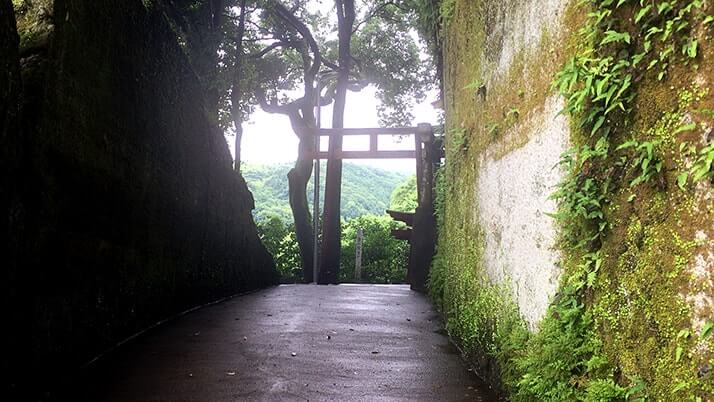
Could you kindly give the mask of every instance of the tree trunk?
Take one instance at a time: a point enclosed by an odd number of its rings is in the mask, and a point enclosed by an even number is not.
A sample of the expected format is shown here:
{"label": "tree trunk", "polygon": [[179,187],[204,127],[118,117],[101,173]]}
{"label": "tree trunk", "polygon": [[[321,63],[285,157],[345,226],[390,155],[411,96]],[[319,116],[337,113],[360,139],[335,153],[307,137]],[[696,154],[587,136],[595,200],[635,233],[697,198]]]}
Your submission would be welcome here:
{"label": "tree trunk", "polygon": [[307,198],[307,185],[312,173],[312,161],[303,157],[306,151],[311,151],[313,147],[314,142],[306,138],[301,138],[299,145],[299,155],[294,168],[288,173],[289,195],[290,206],[292,211],[295,226],[296,236],[299,248],[304,282],[309,283],[313,281],[313,264],[314,260],[313,233],[312,221]]}
{"label": "tree trunk", "polygon": [[[325,202],[323,220],[323,231],[319,280],[320,284],[338,283],[339,279],[341,236],[340,205],[341,191],[342,159],[335,159],[331,157],[342,150],[342,137],[336,136],[330,139],[325,185]],[[335,96],[334,100],[332,126],[334,128],[343,128],[347,89],[349,84],[349,75],[351,64],[350,42],[355,15],[354,8],[354,0],[335,0],[338,18],[339,52],[339,69]]]}
{"label": "tree trunk", "polygon": [[241,100],[242,93],[240,84],[242,69],[242,62],[244,54],[243,49],[243,38],[245,30],[246,10],[246,0],[241,0],[241,12],[236,37],[236,51],[231,92],[231,113],[234,125],[235,132],[234,157],[234,169],[240,173],[241,159],[241,145],[243,130],[242,126],[243,116],[241,105]]}

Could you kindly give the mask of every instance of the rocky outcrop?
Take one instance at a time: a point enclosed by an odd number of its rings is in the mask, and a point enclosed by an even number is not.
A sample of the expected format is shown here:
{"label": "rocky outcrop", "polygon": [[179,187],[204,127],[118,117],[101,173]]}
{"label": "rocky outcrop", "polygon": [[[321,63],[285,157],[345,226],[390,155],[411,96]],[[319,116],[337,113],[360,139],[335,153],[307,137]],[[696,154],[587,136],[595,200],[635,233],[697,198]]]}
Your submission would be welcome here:
{"label": "rocky outcrop", "polygon": [[[22,144],[3,133],[3,140],[21,148],[24,155],[18,179],[23,216],[22,231],[13,231],[21,250],[10,270],[17,280],[11,285],[16,319],[11,325],[17,342],[9,346],[22,352],[13,360],[15,378],[6,378],[15,389],[21,389],[24,375],[32,371],[35,385],[39,377],[62,382],[64,369],[77,367],[117,341],[179,311],[238,292],[274,283],[277,279],[272,259],[260,242],[250,213],[254,202],[242,177],[231,169],[231,158],[225,141],[205,109],[203,90],[164,14],[154,10],[149,1],[61,0],[32,2],[23,12],[38,12],[34,6],[42,2],[42,24],[33,40],[25,39],[19,22],[22,60]],[[4,106],[7,92],[3,85],[0,89]],[[8,48],[2,42],[2,63]],[[3,0],[4,9],[11,1]]]}

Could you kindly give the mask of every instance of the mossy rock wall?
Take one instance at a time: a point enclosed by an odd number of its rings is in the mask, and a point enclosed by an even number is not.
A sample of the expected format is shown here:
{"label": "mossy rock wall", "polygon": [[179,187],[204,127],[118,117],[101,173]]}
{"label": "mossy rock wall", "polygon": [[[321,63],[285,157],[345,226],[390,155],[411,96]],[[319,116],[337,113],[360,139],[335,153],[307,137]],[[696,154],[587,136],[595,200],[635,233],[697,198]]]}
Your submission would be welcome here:
{"label": "mossy rock wall", "polygon": [[3,327],[13,332],[13,342],[3,345],[12,351],[13,376],[2,378],[18,388],[27,380],[40,391],[64,380],[65,375],[116,342],[174,313],[226,296],[277,282],[273,261],[261,243],[251,216],[254,201],[242,177],[234,171],[226,142],[205,111],[201,87],[164,15],[152,9],[150,1],[57,0],[43,17],[51,20],[46,42],[22,49],[23,106],[21,190],[23,215],[21,227],[12,234],[22,243],[11,285],[15,321]]}
{"label": "mossy rock wall", "polygon": [[[500,384],[512,400],[713,400],[712,321],[714,254],[714,199],[710,177],[682,183],[683,172],[689,172],[712,141],[712,39],[712,2],[675,1],[671,15],[654,7],[643,11],[639,1],[606,2],[453,0],[442,2],[446,133],[446,164],[440,174],[438,205],[440,230],[437,254],[430,279],[430,292],[445,313],[449,332],[483,375]],[[675,38],[676,55],[651,69],[641,68],[623,93],[632,94],[624,108],[605,122],[581,124],[581,113],[562,112],[570,103],[551,85],[569,60],[590,46],[598,58],[610,50],[613,63],[631,58],[646,42],[634,22],[640,11],[652,26],[666,25],[668,18],[683,25]],[[597,209],[601,226],[594,236],[576,246],[563,222],[552,217],[563,213],[563,197],[550,197],[569,179],[579,190],[588,179],[602,190]],[[597,31],[597,41],[589,45],[583,34],[592,23],[589,16],[610,6],[610,30],[630,32],[619,49],[601,44],[606,30]],[[600,127],[609,127],[609,149],[599,162],[582,162],[572,171],[560,156],[570,149],[594,151]],[[656,174],[637,180],[647,168],[637,152],[617,147],[634,139],[642,151],[652,142]],[[653,44],[660,58],[667,42]],[[690,53],[692,40],[699,45]]]}

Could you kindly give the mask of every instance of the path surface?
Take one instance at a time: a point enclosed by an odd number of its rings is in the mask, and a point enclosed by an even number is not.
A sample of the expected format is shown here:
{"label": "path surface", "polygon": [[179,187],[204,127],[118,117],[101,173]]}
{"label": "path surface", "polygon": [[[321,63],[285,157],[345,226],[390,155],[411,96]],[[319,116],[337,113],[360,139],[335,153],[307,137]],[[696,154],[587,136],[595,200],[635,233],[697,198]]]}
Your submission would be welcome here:
{"label": "path surface", "polygon": [[484,391],[485,387],[465,366],[443,333],[439,316],[424,296],[410,291],[407,286],[342,285],[338,286],[291,285],[277,287],[233,299],[189,314],[155,330],[126,346],[107,361],[97,376],[103,380],[96,385],[97,399],[109,401],[222,401],[226,400],[347,401],[460,401],[490,401],[495,399]]}

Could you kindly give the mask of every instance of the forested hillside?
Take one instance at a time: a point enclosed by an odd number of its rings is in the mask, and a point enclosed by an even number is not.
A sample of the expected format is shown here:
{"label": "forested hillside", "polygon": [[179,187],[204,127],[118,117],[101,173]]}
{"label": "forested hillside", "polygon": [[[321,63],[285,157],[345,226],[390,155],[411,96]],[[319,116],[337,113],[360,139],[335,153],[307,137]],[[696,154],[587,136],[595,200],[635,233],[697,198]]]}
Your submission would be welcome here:
{"label": "forested hillside", "polygon": [[[342,218],[347,219],[369,214],[381,216],[390,205],[390,197],[394,189],[408,178],[407,174],[396,172],[391,172],[381,169],[357,164],[345,163],[343,174],[341,204]],[[246,163],[242,167],[242,173],[255,199],[255,206],[254,215],[257,221],[262,221],[272,216],[276,216],[285,222],[293,222],[288,201],[288,191],[287,174],[293,165],[288,163],[282,164],[267,165]],[[323,164],[321,186],[321,205],[324,192],[324,174],[325,170]],[[313,191],[312,180],[308,185],[309,200],[311,204]]]}

